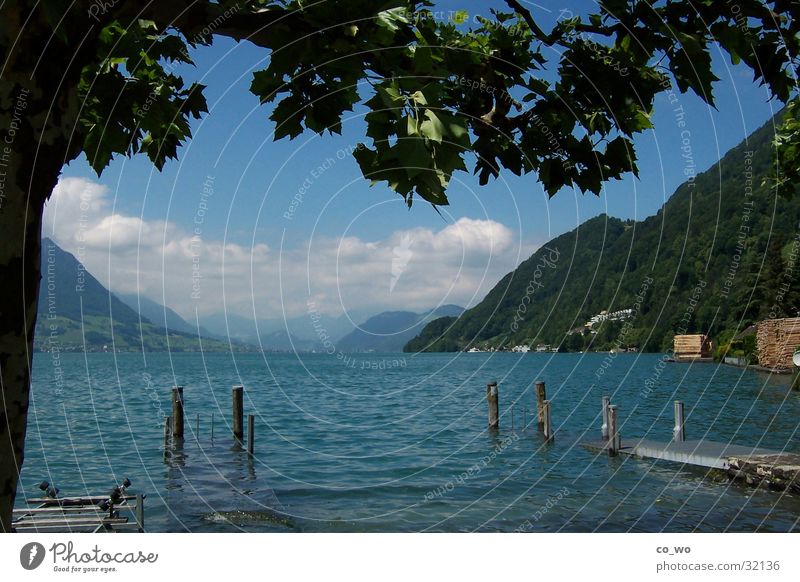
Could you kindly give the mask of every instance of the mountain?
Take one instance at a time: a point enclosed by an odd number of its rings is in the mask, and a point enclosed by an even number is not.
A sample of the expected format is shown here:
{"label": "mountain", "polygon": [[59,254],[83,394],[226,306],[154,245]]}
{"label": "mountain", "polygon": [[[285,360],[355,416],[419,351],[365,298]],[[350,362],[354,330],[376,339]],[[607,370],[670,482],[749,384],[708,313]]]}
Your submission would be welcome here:
{"label": "mountain", "polygon": [[[198,331],[197,325],[188,322],[173,310],[141,294],[116,294],[119,299],[134,310],[154,324],[174,331],[197,335]],[[213,334],[201,326],[199,329],[199,334],[210,338]]]}
{"label": "mountain", "polygon": [[[700,332],[725,338],[761,319],[794,315],[800,310],[800,295],[786,283],[792,281],[800,250],[800,194],[788,199],[776,197],[762,181],[775,164],[771,139],[782,112],[730,151],[707,171],[694,176],[690,147],[684,155],[684,173],[690,176],[655,215],[640,221],[622,220],[604,215],[590,219],[571,231],[553,239],[507,275],[477,305],[459,317],[434,320],[404,347],[408,351],[455,351],[475,346],[495,347],[543,343],[571,350],[631,347],[652,351],[668,351],[675,333]],[[596,323],[590,330],[583,325],[593,318]]]}
{"label": "mountain", "polygon": [[[196,351],[202,348],[196,333],[186,333],[165,328],[155,324],[122,301],[105,287],[71,254],[63,250],[49,238],[43,239],[41,266],[42,272],[35,341],[35,349],[42,351],[96,351],[116,349],[122,351]],[[210,351],[230,349],[227,343],[203,338],[202,349]]]}
{"label": "mountain", "polygon": [[259,345],[263,350],[272,351],[295,352],[304,352],[316,350],[320,347],[319,343],[311,340],[301,339],[283,329],[267,332],[261,332],[260,336],[254,341],[255,345]]}
{"label": "mountain", "polygon": [[[270,337],[271,349],[292,349],[292,345],[304,345],[303,350],[318,349],[321,345],[320,334],[323,333],[334,342],[354,329],[353,314],[346,314],[336,317],[327,316],[310,310],[309,314],[287,319],[279,318],[255,320],[232,313],[216,313],[200,317],[200,324],[218,337],[228,337],[255,345],[264,344],[265,338]],[[280,332],[285,332],[282,336]]]}
{"label": "mountain", "polygon": [[402,351],[404,345],[421,331],[425,325],[433,319],[445,316],[458,316],[465,310],[461,307],[453,305],[445,305],[424,313],[415,313],[407,311],[387,311],[371,317],[337,342],[337,348],[341,351],[349,352],[370,351],[385,352]]}

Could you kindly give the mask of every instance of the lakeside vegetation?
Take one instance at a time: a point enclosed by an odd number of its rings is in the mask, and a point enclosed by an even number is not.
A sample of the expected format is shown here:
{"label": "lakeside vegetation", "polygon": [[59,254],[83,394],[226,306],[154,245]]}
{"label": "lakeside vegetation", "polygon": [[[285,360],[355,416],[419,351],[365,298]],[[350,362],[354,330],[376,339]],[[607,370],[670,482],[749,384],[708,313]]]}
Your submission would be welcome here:
{"label": "lakeside vegetation", "polygon": [[[684,182],[657,214],[639,222],[601,215],[550,241],[491,289],[485,299],[458,318],[443,318],[433,321],[405,347],[405,351],[457,351],[477,347],[483,349],[510,349],[516,345],[550,344],[562,351],[629,349],[654,352],[671,351],[674,334],[703,332],[715,339],[718,359],[727,354],[742,357],[753,356],[755,338],[741,333],[761,319],[795,316],[800,308],[800,294],[793,282],[800,252],[800,196],[776,197],[765,183],[775,164],[773,137],[784,113],[780,113],[723,157],[716,165]],[[602,321],[587,329],[586,322],[596,314],[633,308],[627,320]],[[683,159],[691,162],[691,143]]]}

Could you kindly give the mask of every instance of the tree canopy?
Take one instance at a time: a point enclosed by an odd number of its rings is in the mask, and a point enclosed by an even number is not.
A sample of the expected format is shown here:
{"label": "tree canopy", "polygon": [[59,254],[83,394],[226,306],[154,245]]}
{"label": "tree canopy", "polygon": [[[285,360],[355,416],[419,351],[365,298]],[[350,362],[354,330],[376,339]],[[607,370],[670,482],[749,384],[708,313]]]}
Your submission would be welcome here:
{"label": "tree canopy", "polygon": [[781,190],[790,191],[799,174],[800,138],[796,92],[800,47],[800,5],[794,0],[599,0],[594,14],[564,17],[548,30],[520,0],[505,0],[505,9],[483,16],[458,12],[441,14],[426,0],[174,0],[144,3],[113,0],[19,0],[0,3],[0,127],[5,133],[0,154],[0,278],[5,284],[0,290],[0,530],[7,531],[24,451],[40,267],[42,212],[64,165],[84,153],[98,175],[116,155],[144,154],[160,169],[191,136],[192,121],[207,112],[202,85],[187,83],[176,71],[192,61],[193,50],[223,36],[264,48],[267,67],[254,73],[250,90],[261,102],[270,104],[275,139],[293,138],[305,131],[339,133],[345,111],[363,112],[366,125],[365,143],[353,153],[366,179],[387,184],[410,205],[416,197],[435,205],[447,204],[447,190],[453,171],[473,171],[483,185],[502,171],[534,175],[552,196],[565,186],[599,194],[604,181],[637,172],[634,136],[650,127],[655,96],[664,91],[691,91],[713,106],[714,73],[711,56],[718,49],[734,63],[744,63],[777,100],[795,102],[776,141],[784,170],[770,177]]}
{"label": "tree canopy", "polygon": [[[178,1],[137,6],[47,0],[37,4],[19,3],[19,30],[32,15],[47,19],[56,35],[51,42],[72,46],[78,37],[94,34],[91,50],[84,50],[79,87],[79,121],[71,138],[99,174],[115,154],[144,154],[160,169],[190,136],[190,121],[207,111],[202,85],[185,83],[175,72],[176,63],[191,63],[191,51],[220,35],[255,43],[269,51],[268,66],[254,73],[250,90],[264,103],[273,103],[274,139],[293,138],[305,131],[340,133],[343,113],[363,107],[368,142],[354,152],[365,178],[386,183],[410,204],[416,196],[436,205],[447,204],[447,188],[453,171],[472,169],[483,184],[504,169],[518,175],[534,173],[551,196],[566,185],[598,194],[604,181],[637,171],[633,136],[649,128],[655,95],[666,90],[690,91],[714,105],[712,54],[721,49],[734,64],[744,62],[779,101],[789,101],[796,87],[800,48],[800,9],[794,1],[742,0],[734,4],[705,1],[600,0],[595,14],[560,19],[548,33],[537,24],[536,15],[515,0],[507,0],[508,12],[493,12],[491,18],[459,12],[437,13],[430,2],[355,0],[323,2],[228,0],[219,3]],[[797,156],[797,114],[781,138],[786,158]],[[15,30],[11,19],[5,19],[6,57]],[[467,152],[475,153],[474,167],[467,169]],[[775,176],[782,184],[796,177]]]}

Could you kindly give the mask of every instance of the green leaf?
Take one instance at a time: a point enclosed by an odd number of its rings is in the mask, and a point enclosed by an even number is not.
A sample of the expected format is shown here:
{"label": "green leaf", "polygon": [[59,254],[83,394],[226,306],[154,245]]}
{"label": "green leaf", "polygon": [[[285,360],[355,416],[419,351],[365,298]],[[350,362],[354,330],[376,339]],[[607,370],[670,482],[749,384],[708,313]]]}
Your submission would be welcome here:
{"label": "green leaf", "polygon": [[258,71],[253,74],[253,79],[250,86],[250,91],[259,98],[262,103],[272,102],[276,97],[278,92],[285,84],[282,76],[278,76],[268,70],[263,71]]}
{"label": "green leaf", "polygon": [[400,140],[394,148],[399,165],[403,167],[409,179],[414,178],[421,173],[429,170],[431,163],[431,154],[425,145],[424,139],[405,138]]}
{"label": "green leaf", "polygon": [[433,141],[441,143],[446,131],[444,126],[434,111],[426,108],[424,115],[426,119],[420,124],[420,133]]}

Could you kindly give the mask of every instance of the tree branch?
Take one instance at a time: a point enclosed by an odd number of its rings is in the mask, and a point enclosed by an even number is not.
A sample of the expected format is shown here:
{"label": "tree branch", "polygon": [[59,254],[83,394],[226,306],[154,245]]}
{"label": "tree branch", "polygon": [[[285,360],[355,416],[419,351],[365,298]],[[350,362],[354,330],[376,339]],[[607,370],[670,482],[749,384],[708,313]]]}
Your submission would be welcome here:
{"label": "tree branch", "polygon": [[530,11],[526,8],[517,0],[505,0],[507,5],[521,16],[525,21],[536,38],[546,45],[549,46],[553,44],[554,40],[552,36],[545,33],[535,21]]}
{"label": "tree branch", "polygon": [[191,0],[171,1],[169,2],[156,2],[149,4],[140,17],[153,20],[161,30],[175,29],[191,40],[198,37],[212,35],[224,36],[237,41],[247,41],[264,48],[274,48],[269,40],[274,37],[269,28],[279,23],[289,24],[288,21],[295,12],[278,8],[268,8],[254,9],[246,3],[241,9],[238,4],[227,6]]}

